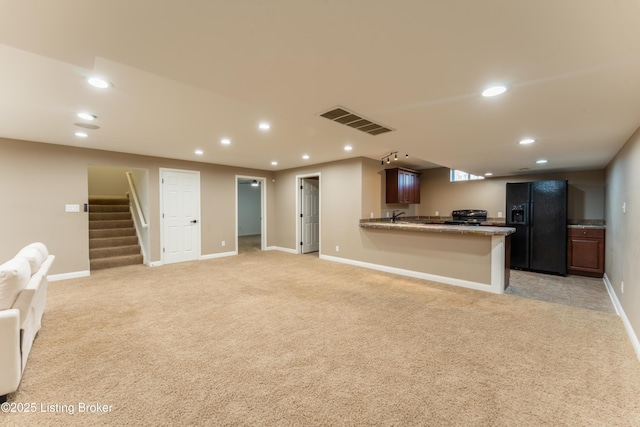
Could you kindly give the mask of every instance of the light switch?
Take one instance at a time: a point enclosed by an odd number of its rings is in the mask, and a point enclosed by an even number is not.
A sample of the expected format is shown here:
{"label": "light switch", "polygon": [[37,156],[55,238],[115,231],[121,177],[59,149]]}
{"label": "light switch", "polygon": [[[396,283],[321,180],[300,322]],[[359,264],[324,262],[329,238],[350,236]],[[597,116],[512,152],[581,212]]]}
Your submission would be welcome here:
{"label": "light switch", "polygon": [[65,207],[65,212],[76,212],[74,213],[80,212],[80,208],[79,204],[66,204]]}

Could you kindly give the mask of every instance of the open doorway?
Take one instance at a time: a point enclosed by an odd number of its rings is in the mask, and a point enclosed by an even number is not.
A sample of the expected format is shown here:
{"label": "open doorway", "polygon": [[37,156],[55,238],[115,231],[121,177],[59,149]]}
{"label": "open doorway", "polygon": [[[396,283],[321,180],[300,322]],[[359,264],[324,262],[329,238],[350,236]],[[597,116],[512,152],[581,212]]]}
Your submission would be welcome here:
{"label": "open doorway", "polygon": [[310,253],[319,254],[320,249],[320,175],[321,174],[300,175],[298,176],[297,207],[298,212],[296,217],[299,218],[297,230],[298,241],[300,242],[298,252],[304,254]]}
{"label": "open doorway", "polygon": [[88,165],[87,171],[88,195],[85,211],[89,211],[89,261],[91,270],[95,270],[138,264],[151,265],[150,256],[150,239],[149,224],[150,220],[148,170],[131,167]]}
{"label": "open doorway", "polygon": [[265,177],[236,176],[236,245],[238,253],[244,253],[263,250],[266,242],[265,230],[266,208],[265,209],[266,199]]}

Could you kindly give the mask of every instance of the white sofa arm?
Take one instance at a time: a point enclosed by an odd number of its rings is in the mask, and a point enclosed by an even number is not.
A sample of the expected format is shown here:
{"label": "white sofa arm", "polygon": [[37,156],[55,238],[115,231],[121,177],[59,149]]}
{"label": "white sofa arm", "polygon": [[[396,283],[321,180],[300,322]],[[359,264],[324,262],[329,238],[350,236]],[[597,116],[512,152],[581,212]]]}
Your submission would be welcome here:
{"label": "white sofa arm", "polygon": [[5,310],[0,310],[0,396],[16,391],[20,382],[22,370],[21,367],[20,342],[20,312],[16,309],[9,309]]}
{"label": "white sofa arm", "polygon": [[52,264],[55,259],[55,255],[49,255],[43,262],[40,267],[38,271],[32,275],[28,283],[25,288],[28,289],[36,289],[39,287],[43,277],[46,279],[49,270]]}

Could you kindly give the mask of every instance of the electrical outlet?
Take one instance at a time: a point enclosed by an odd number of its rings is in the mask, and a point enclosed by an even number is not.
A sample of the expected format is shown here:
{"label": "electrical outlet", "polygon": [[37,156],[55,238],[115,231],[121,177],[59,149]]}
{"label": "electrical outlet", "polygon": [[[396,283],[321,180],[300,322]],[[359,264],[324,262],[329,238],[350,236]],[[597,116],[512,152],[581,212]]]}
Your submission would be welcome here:
{"label": "electrical outlet", "polygon": [[625,282],[621,281],[621,293],[624,293],[624,283]]}
{"label": "electrical outlet", "polygon": [[627,214],[626,213],[626,203],[625,201],[622,205],[622,209],[623,213]]}
{"label": "electrical outlet", "polygon": [[227,243],[223,240],[221,243],[221,247],[222,245],[224,247],[226,244]]}
{"label": "electrical outlet", "polygon": [[336,246],[336,252],[339,252],[340,250],[339,246]]}
{"label": "electrical outlet", "polygon": [[66,204],[65,207],[65,212],[76,212],[74,213],[80,212],[80,208],[78,204]]}
{"label": "electrical outlet", "polygon": [[435,216],[439,216],[440,212],[439,214],[439,211],[435,211]]}
{"label": "electrical outlet", "polygon": [[502,218],[503,216],[503,212],[498,212],[498,218]]}
{"label": "electrical outlet", "polygon": [[370,214],[370,218],[374,218],[374,212],[371,212]]}

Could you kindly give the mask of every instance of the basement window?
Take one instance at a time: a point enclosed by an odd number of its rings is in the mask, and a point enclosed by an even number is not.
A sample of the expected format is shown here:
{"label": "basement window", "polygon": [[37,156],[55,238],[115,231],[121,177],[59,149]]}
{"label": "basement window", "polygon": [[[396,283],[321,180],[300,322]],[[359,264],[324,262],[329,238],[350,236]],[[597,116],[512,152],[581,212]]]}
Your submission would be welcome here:
{"label": "basement window", "polygon": [[465,181],[476,180],[480,180],[484,179],[484,177],[471,174],[468,173],[463,171],[452,169],[450,169],[450,182]]}

